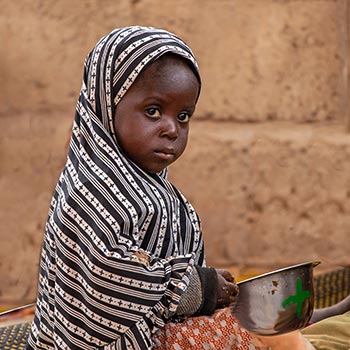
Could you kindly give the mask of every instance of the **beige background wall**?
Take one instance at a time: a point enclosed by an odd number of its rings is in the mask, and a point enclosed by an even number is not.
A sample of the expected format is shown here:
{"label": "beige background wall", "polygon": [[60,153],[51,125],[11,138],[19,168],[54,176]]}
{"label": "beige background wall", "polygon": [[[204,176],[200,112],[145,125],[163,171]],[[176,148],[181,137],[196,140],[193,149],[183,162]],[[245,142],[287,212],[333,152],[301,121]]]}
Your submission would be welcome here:
{"label": "beige background wall", "polygon": [[23,0],[14,2],[0,0],[0,243],[0,304],[20,304],[33,301],[35,297],[39,253],[49,201],[65,157],[65,148],[81,80],[83,59],[98,39],[115,27],[136,24],[158,26],[175,32],[189,43],[198,57],[203,79],[203,90],[191,129],[191,140],[185,155],[170,170],[171,178],[195,205],[201,215],[205,234],[208,263],[212,265],[236,266],[238,272],[250,267],[266,269],[318,258],[333,264],[350,264],[350,153],[348,75],[348,39],[349,0],[118,0],[74,0]]}

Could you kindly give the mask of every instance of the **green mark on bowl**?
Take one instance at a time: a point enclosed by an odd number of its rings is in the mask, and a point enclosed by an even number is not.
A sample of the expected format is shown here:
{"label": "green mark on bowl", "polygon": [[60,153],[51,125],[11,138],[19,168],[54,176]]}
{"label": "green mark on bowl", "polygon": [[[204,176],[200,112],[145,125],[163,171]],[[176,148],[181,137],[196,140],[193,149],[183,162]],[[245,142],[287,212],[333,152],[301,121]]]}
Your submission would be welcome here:
{"label": "green mark on bowl", "polygon": [[310,298],[310,291],[308,290],[302,290],[302,282],[301,278],[298,278],[296,288],[296,294],[290,296],[283,301],[282,306],[284,308],[285,308],[291,304],[296,304],[297,306],[297,317],[300,318],[302,310],[303,301],[309,298]]}

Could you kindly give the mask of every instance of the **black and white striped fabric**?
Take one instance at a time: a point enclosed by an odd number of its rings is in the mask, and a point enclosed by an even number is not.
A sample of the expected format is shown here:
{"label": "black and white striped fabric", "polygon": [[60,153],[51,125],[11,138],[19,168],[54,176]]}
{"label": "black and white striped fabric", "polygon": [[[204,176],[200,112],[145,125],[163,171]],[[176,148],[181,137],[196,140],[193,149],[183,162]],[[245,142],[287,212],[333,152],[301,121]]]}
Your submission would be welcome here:
{"label": "black and white striped fabric", "polygon": [[152,333],[174,315],[181,295],[186,290],[194,264],[204,265],[203,243],[199,218],[191,205],[185,198],[167,179],[167,170],[157,174],[147,174],[123,156],[115,138],[113,118],[115,107],[143,68],[168,51],[187,58],[199,80],[197,64],[190,49],[181,39],[164,30],[135,26],[115,30],[101,39],[85,61],[83,84],[77,105],[67,161],[59,180],[50,206],[41,258],[38,295],[35,317],[26,349],[152,349]]}

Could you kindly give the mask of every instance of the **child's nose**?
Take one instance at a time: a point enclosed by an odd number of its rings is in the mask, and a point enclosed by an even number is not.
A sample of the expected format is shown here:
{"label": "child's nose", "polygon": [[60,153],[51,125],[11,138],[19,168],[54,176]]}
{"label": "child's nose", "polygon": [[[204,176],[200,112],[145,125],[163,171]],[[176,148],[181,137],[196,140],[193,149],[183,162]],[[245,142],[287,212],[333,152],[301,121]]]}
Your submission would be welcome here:
{"label": "child's nose", "polygon": [[178,134],[177,125],[177,119],[173,117],[169,116],[163,116],[162,121],[162,128],[161,132],[162,136],[166,136],[172,139],[177,138]]}

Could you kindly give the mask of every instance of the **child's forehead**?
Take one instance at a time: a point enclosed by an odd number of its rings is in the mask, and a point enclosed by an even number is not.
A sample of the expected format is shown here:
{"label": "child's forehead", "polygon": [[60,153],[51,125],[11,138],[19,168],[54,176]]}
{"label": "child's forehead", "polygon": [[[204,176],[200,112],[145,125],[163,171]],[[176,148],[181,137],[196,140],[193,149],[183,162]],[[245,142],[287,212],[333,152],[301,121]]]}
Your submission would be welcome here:
{"label": "child's forehead", "polygon": [[146,81],[158,79],[157,80],[164,78],[165,73],[170,71],[170,72],[186,70],[187,72],[188,70],[192,71],[194,76],[196,76],[195,72],[190,62],[186,59],[179,55],[173,54],[164,54],[164,55],[159,57],[159,58],[148,65],[141,71],[139,75],[136,79],[134,83],[138,81]]}
{"label": "child's forehead", "polygon": [[142,89],[147,88],[151,85],[158,86],[163,86],[171,89],[173,83],[174,84],[179,83],[188,84],[189,80],[195,81],[195,85],[199,86],[199,83],[195,74],[189,65],[183,60],[171,57],[170,59],[168,58],[161,60],[157,60],[148,66],[144,68],[132,85],[136,91],[136,89]]}

